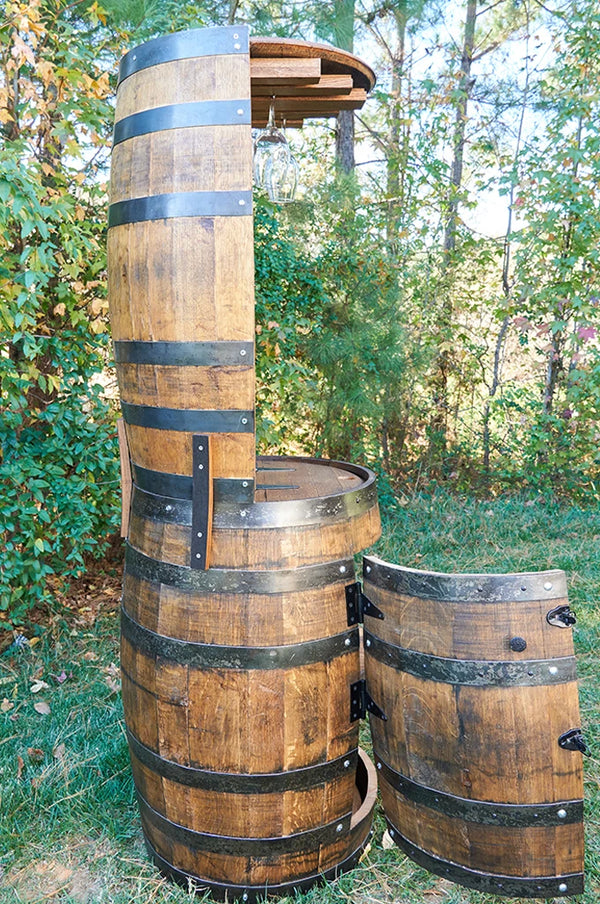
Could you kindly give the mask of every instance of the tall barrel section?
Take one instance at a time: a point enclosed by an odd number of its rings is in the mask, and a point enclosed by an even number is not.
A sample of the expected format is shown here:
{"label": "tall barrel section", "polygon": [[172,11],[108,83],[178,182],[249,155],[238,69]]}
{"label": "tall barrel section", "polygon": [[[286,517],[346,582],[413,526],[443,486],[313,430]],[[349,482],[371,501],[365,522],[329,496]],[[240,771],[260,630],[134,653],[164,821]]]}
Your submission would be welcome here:
{"label": "tall barrel section", "polygon": [[127,53],[120,66],[112,160],[108,242],[110,312],[119,386],[134,476],[148,487],[160,487],[173,476],[192,476],[192,435],[212,434],[212,474],[229,491],[251,490],[255,464],[253,343],[254,337],[252,175],[249,42],[247,29],[222,27],[177,33],[156,39]]}
{"label": "tall barrel section", "polygon": [[566,600],[566,577],[562,571],[500,575],[429,573],[398,567],[367,556],[364,563],[364,592],[381,616],[365,615],[366,676],[368,693],[387,716],[387,721],[371,718],[373,744],[383,805],[393,839],[407,854],[423,866],[461,884],[494,894],[529,897],[550,897],[581,893],[583,886],[583,824],[582,741],[571,626],[575,620]]}

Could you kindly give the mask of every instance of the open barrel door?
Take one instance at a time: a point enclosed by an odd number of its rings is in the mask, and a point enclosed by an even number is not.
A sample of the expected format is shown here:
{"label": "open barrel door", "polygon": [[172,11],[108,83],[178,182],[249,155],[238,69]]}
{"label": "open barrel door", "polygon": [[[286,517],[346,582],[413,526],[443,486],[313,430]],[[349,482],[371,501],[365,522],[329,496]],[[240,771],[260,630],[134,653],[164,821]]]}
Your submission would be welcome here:
{"label": "open barrel door", "polygon": [[371,731],[382,800],[392,840],[418,864],[457,883],[493,894],[542,898],[582,893],[583,887],[583,817],[582,742],[571,626],[575,620],[567,602],[566,580],[563,571],[500,575],[425,573],[366,557],[364,563],[365,623],[366,684],[373,711],[381,710],[386,719],[371,716]]}

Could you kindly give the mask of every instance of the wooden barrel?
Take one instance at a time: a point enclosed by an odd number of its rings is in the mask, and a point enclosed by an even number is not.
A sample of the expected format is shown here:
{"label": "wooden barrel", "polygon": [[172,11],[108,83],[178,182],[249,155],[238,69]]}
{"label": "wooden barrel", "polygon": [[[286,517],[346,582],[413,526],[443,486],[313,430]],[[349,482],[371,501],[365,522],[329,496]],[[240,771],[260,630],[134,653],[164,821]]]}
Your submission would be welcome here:
{"label": "wooden barrel", "polygon": [[444,574],[419,572],[367,557],[364,561],[364,592],[384,618],[365,617],[366,672],[368,692],[388,718],[370,720],[381,794],[392,837],[407,854],[423,866],[454,881],[489,893],[531,897],[577,894],[583,890],[583,798],[580,720],[571,624],[575,621],[567,605],[565,574],[560,571],[508,575]]}
{"label": "wooden barrel", "polygon": [[254,409],[254,286],[250,69],[248,29],[244,27],[202,29],[168,35],[131,50],[122,60],[116,102],[108,240],[109,302],[118,379],[130,453],[134,466],[159,480],[161,474],[192,475],[192,435],[212,434],[212,476],[238,488],[240,496],[250,498],[255,464]]}
{"label": "wooden barrel", "polygon": [[158,495],[134,486],[123,595],[122,630],[123,699],[134,774],[147,844],[161,870],[180,880],[192,879],[215,894],[253,898],[268,891],[281,893],[308,886],[322,876],[333,876],[355,862],[368,836],[375,789],[367,761],[358,751],[358,722],[351,719],[351,688],[359,679],[359,632],[348,616],[346,588],[354,581],[353,553],[372,543],[380,533],[374,477],[366,469],[308,459],[258,459],[259,501],[243,507],[223,501],[214,506],[212,568],[202,572],[188,567],[192,518],[191,500]]}

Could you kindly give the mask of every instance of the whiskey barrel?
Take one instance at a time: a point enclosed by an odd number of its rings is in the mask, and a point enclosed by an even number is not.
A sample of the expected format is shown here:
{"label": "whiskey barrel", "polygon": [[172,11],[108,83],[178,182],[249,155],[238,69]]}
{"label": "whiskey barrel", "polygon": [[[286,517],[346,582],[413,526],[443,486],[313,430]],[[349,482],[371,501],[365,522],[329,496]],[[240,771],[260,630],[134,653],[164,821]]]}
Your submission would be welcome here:
{"label": "whiskey barrel", "polygon": [[373,745],[384,808],[393,840],[420,865],[461,884],[494,894],[533,897],[579,894],[583,887],[583,796],[579,706],[571,626],[574,619],[568,607],[565,576],[562,571],[503,575],[443,574],[416,571],[366,557],[364,561],[364,592],[384,618],[365,617],[367,691],[388,719],[371,718]]}
{"label": "whiskey barrel", "polygon": [[201,29],[164,36],[132,49],[121,62],[117,94],[111,172],[108,242],[108,278],[110,311],[118,382],[132,463],[160,480],[160,474],[192,475],[192,435],[212,434],[213,477],[228,480],[241,497],[251,498],[255,453],[254,422],[254,315],[251,116],[249,42],[247,27]]}
{"label": "whiskey barrel", "polygon": [[146,840],[156,862],[165,873],[183,881],[189,877],[218,896],[254,898],[268,891],[282,893],[311,885],[322,876],[332,876],[356,862],[369,831],[375,789],[366,758],[358,751],[358,722],[351,719],[351,688],[359,679],[358,627],[349,623],[345,588],[354,580],[353,554],[373,542],[380,533],[374,477],[367,469],[307,459],[259,458],[257,501],[244,506],[222,500],[214,505],[211,569],[200,571],[189,568],[192,516],[192,500],[159,495],[134,486],[123,592],[122,629],[123,701],[132,762]]}

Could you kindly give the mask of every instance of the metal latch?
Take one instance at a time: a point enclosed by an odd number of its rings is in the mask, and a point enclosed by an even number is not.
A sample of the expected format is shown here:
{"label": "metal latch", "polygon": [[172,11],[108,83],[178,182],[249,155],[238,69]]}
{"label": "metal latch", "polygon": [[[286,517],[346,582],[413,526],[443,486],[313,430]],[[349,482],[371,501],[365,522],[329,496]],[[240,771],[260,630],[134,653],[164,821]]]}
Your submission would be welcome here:
{"label": "metal latch", "polygon": [[383,721],[387,721],[387,716],[373,700],[370,696],[366,688],[366,681],[362,679],[351,685],[350,690],[351,694],[350,721],[353,722],[366,717],[367,711]]}
{"label": "metal latch", "polygon": [[559,737],[558,742],[559,746],[563,749],[568,750],[578,751],[585,755],[590,756],[590,753],[580,728],[572,729],[564,733]]}
{"label": "metal latch", "polygon": [[346,586],[347,624],[350,626],[364,622],[364,616],[367,615],[371,617],[383,620],[384,616],[383,612],[369,600],[363,592],[360,582]]}
{"label": "metal latch", "polygon": [[570,609],[569,605],[562,605],[550,610],[547,614],[546,619],[549,624],[561,628],[567,628],[575,625],[577,620],[574,612]]}

